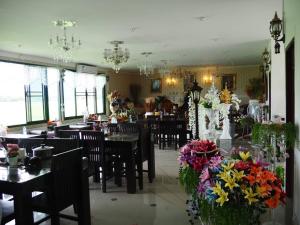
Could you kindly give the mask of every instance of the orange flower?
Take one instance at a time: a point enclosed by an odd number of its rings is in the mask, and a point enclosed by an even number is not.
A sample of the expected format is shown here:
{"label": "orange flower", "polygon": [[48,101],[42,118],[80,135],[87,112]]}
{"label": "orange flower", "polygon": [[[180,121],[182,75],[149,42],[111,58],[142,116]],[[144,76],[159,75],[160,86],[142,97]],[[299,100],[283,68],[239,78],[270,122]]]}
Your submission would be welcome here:
{"label": "orange flower", "polygon": [[249,181],[250,185],[253,185],[256,181],[256,177],[252,175],[247,175],[245,178]]}
{"label": "orange flower", "polygon": [[270,185],[266,184],[263,185],[259,186],[258,186],[256,190],[260,197],[264,197],[262,198],[269,196],[272,190],[272,187]]}
{"label": "orange flower", "polygon": [[265,201],[265,205],[266,203],[267,207],[272,208],[276,208],[279,204],[280,197],[280,193],[276,193],[275,195],[266,200]]}

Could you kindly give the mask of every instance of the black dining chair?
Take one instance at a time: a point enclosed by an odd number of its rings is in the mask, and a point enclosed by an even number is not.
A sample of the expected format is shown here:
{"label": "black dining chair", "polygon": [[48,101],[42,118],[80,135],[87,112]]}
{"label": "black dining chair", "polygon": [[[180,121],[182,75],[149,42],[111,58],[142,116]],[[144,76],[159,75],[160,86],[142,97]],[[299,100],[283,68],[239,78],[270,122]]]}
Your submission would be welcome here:
{"label": "black dining chair", "polygon": [[118,129],[119,133],[125,134],[138,133],[139,133],[139,125],[135,123],[121,123],[119,124],[118,125]]}
{"label": "black dining chair", "polygon": [[78,140],[80,139],[80,131],[78,130],[62,130],[58,133],[58,137],[61,138],[68,138]]}
{"label": "black dining chair", "polygon": [[94,179],[94,182],[100,182],[100,176],[101,174],[102,182],[102,190],[105,194],[106,190],[106,180],[108,176],[108,172],[112,171],[111,170],[111,166],[112,164],[110,155],[107,154],[105,150],[104,140],[104,133],[99,131],[81,131],[81,143],[84,149],[83,155],[84,154],[88,159],[89,167],[89,171],[90,171],[89,175],[93,175]]}

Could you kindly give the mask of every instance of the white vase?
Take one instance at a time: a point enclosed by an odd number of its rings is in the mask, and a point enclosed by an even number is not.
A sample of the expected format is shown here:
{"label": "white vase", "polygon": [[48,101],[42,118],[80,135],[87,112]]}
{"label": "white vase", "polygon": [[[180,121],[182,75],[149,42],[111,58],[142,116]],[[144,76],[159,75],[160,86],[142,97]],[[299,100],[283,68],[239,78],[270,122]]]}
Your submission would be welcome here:
{"label": "white vase", "polygon": [[[231,135],[230,134],[230,125],[229,121],[228,114],[222,116],[225,118],[223,120],[223,129],[222,133],[220,137],[220,139],[232,139]],[[226,107],[226,111],[229,112],[229,111],[231,104],[224,104],[224,107]]]}
{"label": "white vase", "polygon": [[254,99],[250,99],[249,102],[249,104],[247,110],[247,114],[255,120],[259,120],[260,113],[260,109],[259,100]]}

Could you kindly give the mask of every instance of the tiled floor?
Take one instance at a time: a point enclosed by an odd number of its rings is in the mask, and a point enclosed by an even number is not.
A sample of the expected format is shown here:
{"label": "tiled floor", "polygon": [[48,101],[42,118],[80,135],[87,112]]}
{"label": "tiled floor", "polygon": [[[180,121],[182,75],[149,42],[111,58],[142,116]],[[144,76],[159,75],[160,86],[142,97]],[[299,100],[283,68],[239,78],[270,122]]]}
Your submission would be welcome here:
{"label": "tiled floor", "polygon": [[[138,191],[137,194],[127,194],[125,187],[119,188],[112,183],[108,185],[107,193],[103,194],[99,184],[90,183],[90,194],[91,204],[92,224],[95,225],[175,225],[182,225],[189,224],[188,222],[189,218],[185,211],[186,194],[184,192],[178,181],[178,161],[177,163],[178,152],[173,150],[156,150],[156,179],[152,184],[148,183],[147,176],[145,173],[144,178],[144,191]],[[76,223],[65,220],[61,220],[62,225],[76,224]],[[43,223],[47,225],[51,223]]]}

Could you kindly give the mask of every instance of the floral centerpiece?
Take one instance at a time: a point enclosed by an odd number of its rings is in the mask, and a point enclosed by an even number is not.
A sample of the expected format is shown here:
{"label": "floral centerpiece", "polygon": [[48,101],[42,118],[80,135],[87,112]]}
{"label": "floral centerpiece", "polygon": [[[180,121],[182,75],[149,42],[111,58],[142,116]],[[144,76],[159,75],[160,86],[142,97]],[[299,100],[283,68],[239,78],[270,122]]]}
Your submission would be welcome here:
{"label": "floral centerpiece", "polygon": [[[249,151],[239,151],[228,160],[219,155],[217,155],[201,160],[200,167],[194,166],[195,162],[186,157],[186,150],[184,150],[189,148],[185,146],[181,149],[181,154],[179,158],[181,167],[179,176],[181,177],[180,181],[186,187],[190,188],[185,190],[192,195],[192,208],[195,216],[200,218],[204,224],[223,225],[260,225],[260,215],[265,212],[267,208],[276,208],[280,203],[284,203],[285,199],[285,194],[282,188],[282,180],[266,168],[267,164],[253,159]],[[189,173],[184,172],[185,168],[189,168]]]}
{"label": "floral centerpiece", "polygon": [[16,144],[7,144],[7,160],[10,166],[16,166],[18,161],[19,150],[19,146]]}

